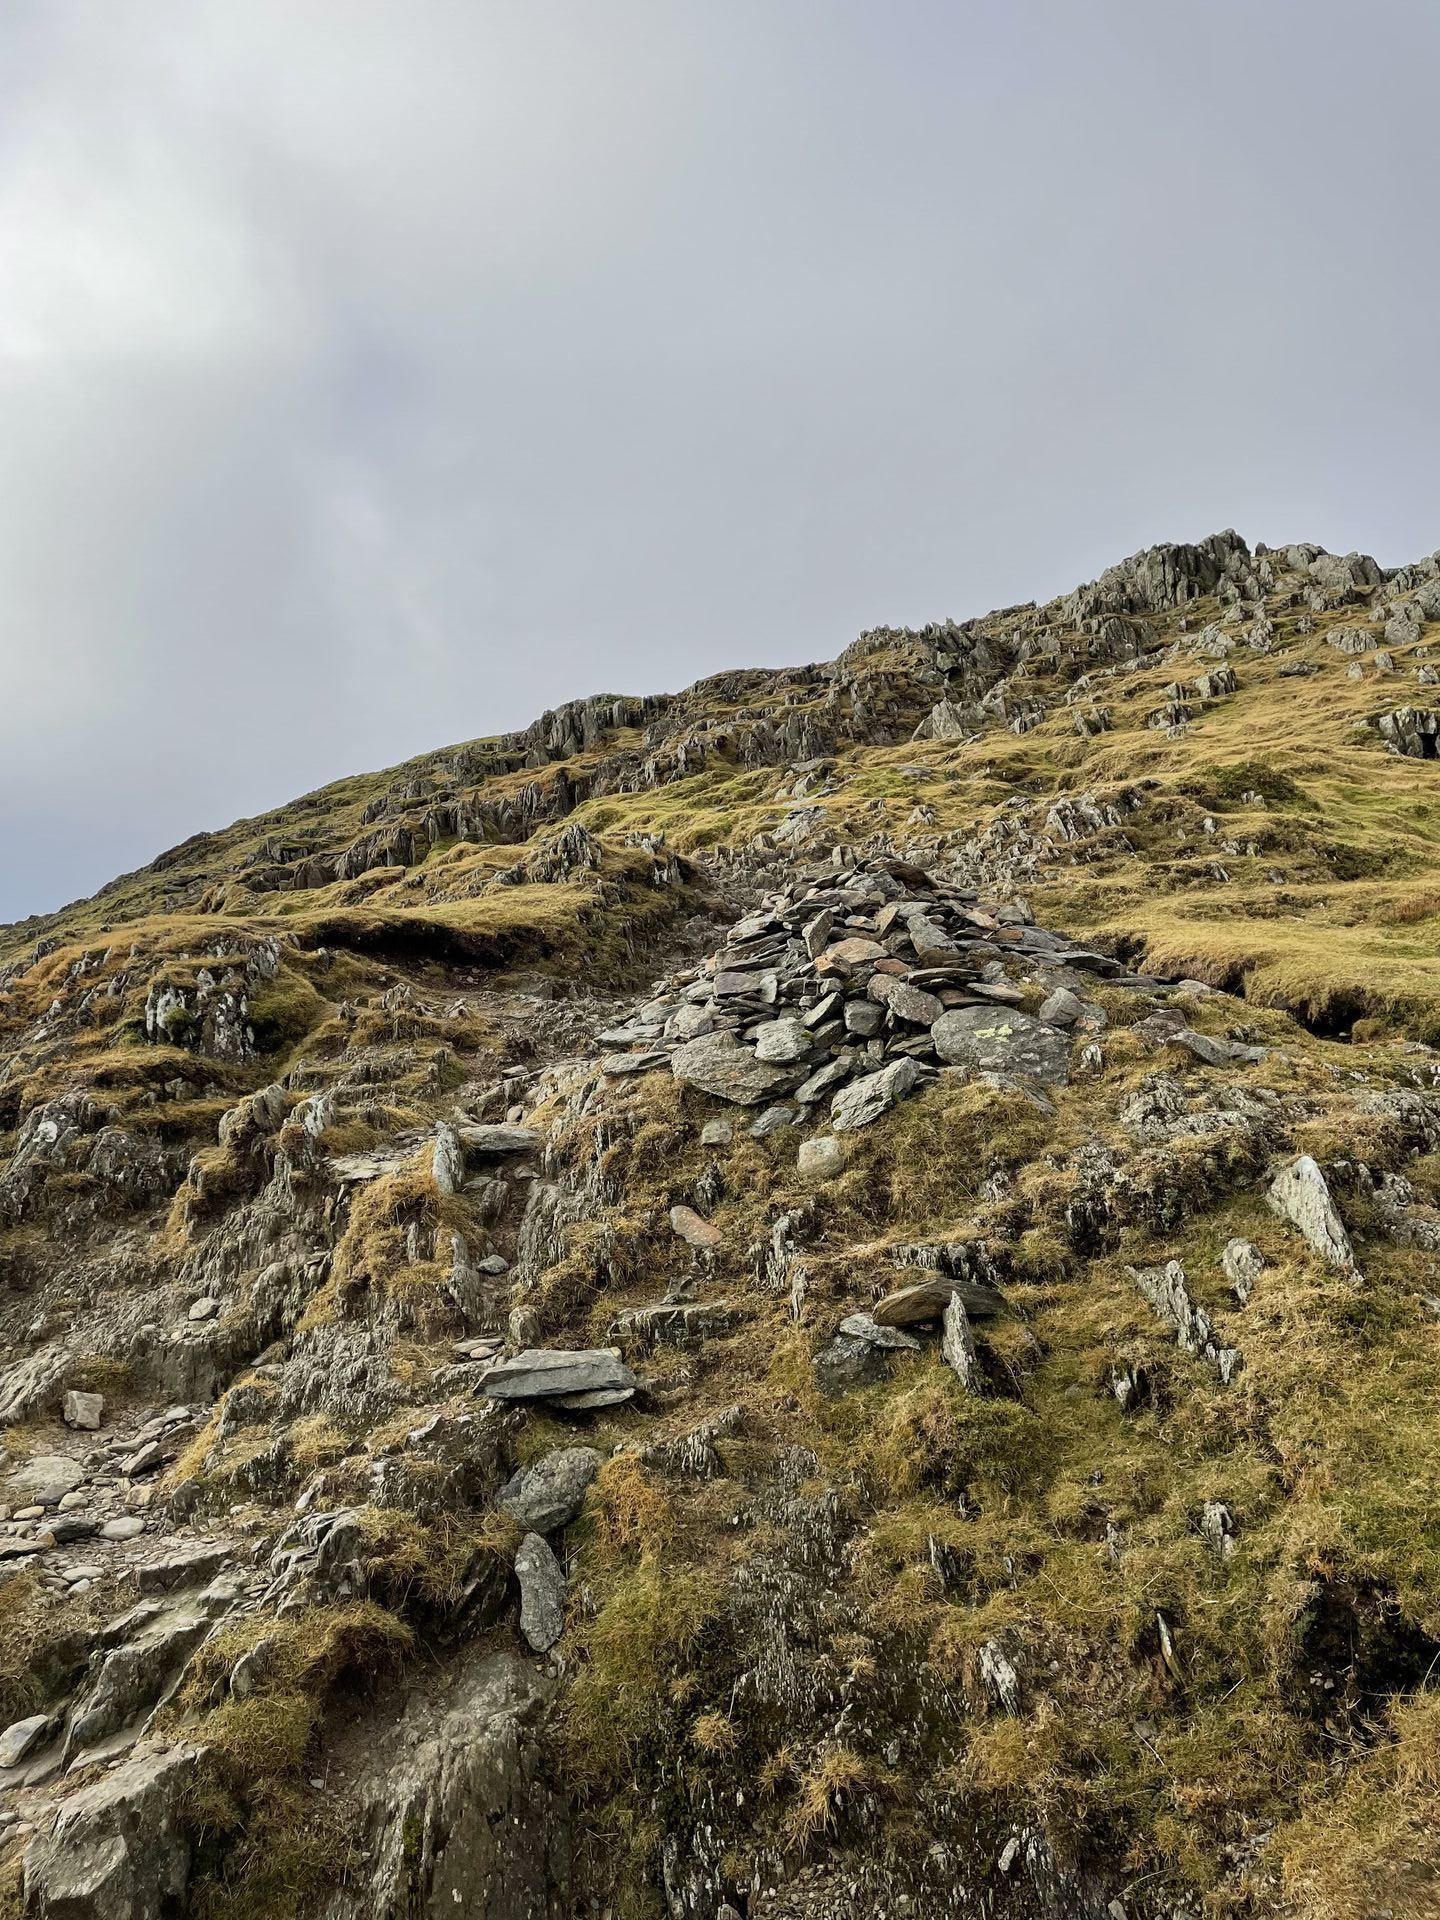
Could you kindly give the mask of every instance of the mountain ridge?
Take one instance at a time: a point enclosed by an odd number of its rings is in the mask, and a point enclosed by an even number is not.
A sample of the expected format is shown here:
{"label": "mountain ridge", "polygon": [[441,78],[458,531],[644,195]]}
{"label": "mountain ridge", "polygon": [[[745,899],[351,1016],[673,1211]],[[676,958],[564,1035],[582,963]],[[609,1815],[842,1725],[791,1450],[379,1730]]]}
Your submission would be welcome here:
{"label": "mountain ridge", "polygon": [[1306,545],[1252,549],[1231,531],[1134,555],[1056,600],[913,629],[871,628],[829,662],[716,674],[675,695],[585,697],[510,733],[441,749],[184,842],[85,901],[0,932],[0,1910],[30,1920],[401,1920],[462,1910],[493,1920],[784,1920],[987,1911],[1003,1920],[1357,1920],[1423,1913],[1438,1875],[1440,1575],[1433,1396],[1440,1356],[1440,812],[1430,768],[1440,736],[1440,558],[1392,569]]}

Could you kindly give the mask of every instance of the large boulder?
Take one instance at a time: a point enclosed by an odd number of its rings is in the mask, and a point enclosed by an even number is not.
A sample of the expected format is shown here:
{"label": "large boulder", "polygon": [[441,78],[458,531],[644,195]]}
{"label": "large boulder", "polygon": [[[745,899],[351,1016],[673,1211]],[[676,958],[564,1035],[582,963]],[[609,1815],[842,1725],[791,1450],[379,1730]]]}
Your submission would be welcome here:
{"label": "large boulder", "polygon": [[1068,1080],[1070,1047],[1065,1037],[1053,1027],[1014,1008],[1002,1006],[968,1006],[945,1012],[931,1027],[932,1040],[939,1058],[953,1065],[1056,1085]]}

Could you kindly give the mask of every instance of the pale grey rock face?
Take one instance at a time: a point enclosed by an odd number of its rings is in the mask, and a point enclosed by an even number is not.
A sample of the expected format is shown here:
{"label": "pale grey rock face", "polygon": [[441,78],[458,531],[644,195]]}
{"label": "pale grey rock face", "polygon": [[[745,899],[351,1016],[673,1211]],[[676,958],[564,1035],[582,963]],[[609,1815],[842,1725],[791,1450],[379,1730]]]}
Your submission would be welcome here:
{"label": "pale grey rock face", "polygon": [[528,1467],[518,1470],[502,1490],[498,1503],[507,1514],[529,1532],[546,1535],[570,1523],[579,1512],[587,1490],[601,1462],[601,1455],[591,1447],[574,1447],[555,1450]]}
{"label": "pale grey rock face", "polygon": [[182,1796],[194,1774],[199,1752],[190,1746],[137,1754],[62,1802],[50,1831],[37,1834],[28,1844],[22,1864],[26,1912],[39,1920],[167,1920],[187,1885],[191,1849],[179,1814]]}
{"label": "pale grey rock face", "polygon": [[455,1915],[484,1916],[484,1920],[566,1920],[574,1910],[570,1892],[570,1824],[566,1794],[554,1780],[542,1730],[555,1682],[538,1661],[509,1653],[481,1653],[462,1662],[445,1688],[411,1690],[398,1723],[372,1745],[353,1784],[358,1843],[368,1870],[325,1894],[313,1920],[373,1920],[377,1914],[403,1913],[413,1920],[452,1920]]}
{"label": "pale grey rock face", "polygon": [[1282,1171],[1269,1186],[1266,1197],[1270,1208],[1297,1228],[1314,1251],[1333,1266],[1353,1272],[1356,1264],[1349,1236],[1335,1206],[1321,1169],[1310,1155],[1301,1155]]}
{"label": "pale grey rock face", "polygon": [[1056,1029],[1014,1008],[998,1006],[956,1008],[943,1014],[930,1029],[937,1055],[950,1064],[1056,1085],[1066,1082],[1069,1072],[1069,1043]]}
{"label": "pale grey rock face", "polygon": [[534,1651],[544,1653],[560,1638],[564,1626],[565,1592],[564,1574],[553,1551],[541,1535],[532,1531],[525,1536],[516,1552],[515,1571],[520,1590],[520,1630]]}
{"label": "pale grey rock face", "polygon": [[794,1077],[779,1067],[758,1059],[752,1050],[742,1045],[732,1032],[726,1031],[698,1037],[678,1049],[669,1059],[675,1077],[715,1096],[739,1105],[760,1105],[786,1086],[794,1084]]}
{"label": "pale grey rock face", "polygon": [[35,1455],[25,1462],[9,1480],[9,1489],[17,1496],[26,1496],[26,1502],[48,1507],[57,1505],[63,1496],[75,1490],[84,1478],[84,1471],[78,1462],[61,1455]]}
{"label": "pale grey rock face", "polygon": [[71,1390],[65,1394],[62,1410],[62,1416],[65,1424],[76,1430],[95,1431],[102,1425],[104,1403],[101,1394],[75,1390]]}

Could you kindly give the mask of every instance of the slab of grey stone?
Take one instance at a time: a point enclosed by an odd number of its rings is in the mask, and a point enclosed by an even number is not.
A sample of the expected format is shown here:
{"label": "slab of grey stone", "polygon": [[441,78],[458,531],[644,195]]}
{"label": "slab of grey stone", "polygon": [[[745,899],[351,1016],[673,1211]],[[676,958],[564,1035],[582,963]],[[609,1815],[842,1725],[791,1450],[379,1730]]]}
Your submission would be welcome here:
{"label": "slab of grey stone", "polygon": [[913,1059],[901,1058],[876,1072],[861,1077],[839,1091],[834,1097],[831,1108],[831,1124],[836,1132],[852,1131],[870,1125],[913,1088],[920,1078],[919,1069]]}
{"label": "slab of grey stone", "polygon": [[498,1363],[481,1377],[476,1390],[490,1398],[516,1400],[563,1398],[599,1394],[627,1396],[636,1390],[640,1381],[619,1356],[610,1349],[555,1350],[529,1349]]}
{"label": "slab of grey stone", "polygon": [[531,1531],[525,1535],[516,1553],[515,1571],[521,1594],[520,1624],[523,1635],[534,1651],[544,1653],[554,1645],[563,1631],[565,1604],[565,1581],[563,1572],[552,1550],[540,1534]]}
{"label": "slab of grey stone", "polygon": [[1056,1085],[1065,1084],[1069,1074],[1070,1045],[1061,1032],[1017,1009],[998,1006],[967,1006],[946,1012],[932,1025],[931,1034],[937,1055],[950,1064]]}
{"label": "slab of grey stone", "polygon": [[1314,1251],[1333,1266],[1354,1273],[1356,1266],[1353,1248],[1319,1165],[1310,1155],[1301,1155],[1280,1172],[1270,1185],[1266,1197],[1271,1209],[1296,1227]]}
{"label": "slab of grey stone", "polygon": [[669,1058],[674,1077],[718,1097],[739,1105],[759,1105],[794,1082],[793,1073],[758,1058],[754,1051],[742,1045],[731,1031],[703,1035],[681,1046]]}

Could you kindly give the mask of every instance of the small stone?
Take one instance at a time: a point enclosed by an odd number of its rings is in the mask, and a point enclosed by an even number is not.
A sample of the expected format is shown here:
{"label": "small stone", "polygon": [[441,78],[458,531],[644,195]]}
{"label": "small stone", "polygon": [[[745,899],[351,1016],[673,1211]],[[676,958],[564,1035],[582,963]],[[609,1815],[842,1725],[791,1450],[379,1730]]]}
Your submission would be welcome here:
{"label": "small stone", "polygon": [[755,1139],[762,1139],[777,1131],[793,1126],[796,1117],[795,1109],[785,1104],[777,1104],[766,1109],[747,1129],[748,1136]]}
{"label": "small stone", "polygon": [[1264,1257],[1252,1243],[1242,1238],[1232,1238],[1223,1250],[1220,1265],[1241,1304],[1248,1303],[1254,1284],[1265,1265]]}
{"label": "small stone", "polygon": [[669,1216],[672,1231],[694,1249],[704,1251],[712,1250],[722,1243],[723,1236],[720,1230],[701,1216],[693,1209],[683,1204],[671,1207]]}
{"label": "small stone", "polygon": [[99,1531],[99,1538],[112,1541],[127,1541],[139,1537],[145,1530],[144,1521],[135,1516],[121,1516],[103,1523]]}
{"label": "small stone", "polygon": [[721,1147],[730,1145],[733,1140],[734,1132],[733,1122],[722,1119],[713,1119],[705,1123],[700,1136],[702,1145],[708,1147]]}
{"label": "small stone", "polygon": [[521,1594],[520,1627],[525,1638],[535,1652],[545,1652],[560,1638],[564,1624],[565,1584],[563,1572],[552,1550],[540,1534],[531,1531],[525,1535],[517,1551],[514,1566]]}
{"label": "small stone", "polygon": [[827,1179],[839,1173],[844,1166],[845,1154],[842,1142],[832,1135],[819,1135],[803,1141],[797,1154],[797,1169],[804,1178]]}
{"label": "small stone", "polygon": [[1058,1028],[1069,1029],[1085,1016],[1086,1004],[1068,988],[1058,987],[1046,998],[1039,1009],[1038,1018],[1045,1023]]}
{"label": "small stone", "polygon": [[102,1423],[104,1401],[100,1394],[78,1390],[70,1390],[65,1394],[62,1409],[62,1417],[66,1425],[76,1429],[91,1431],[98,1430]]}
{"label": "small stone", "polygon": [[220,1311],[220,1302],[212,1296],[204,1296],[195,1300],[188,1309],[188,1319],[192,1322],[203,1322],[217,1317]]}

